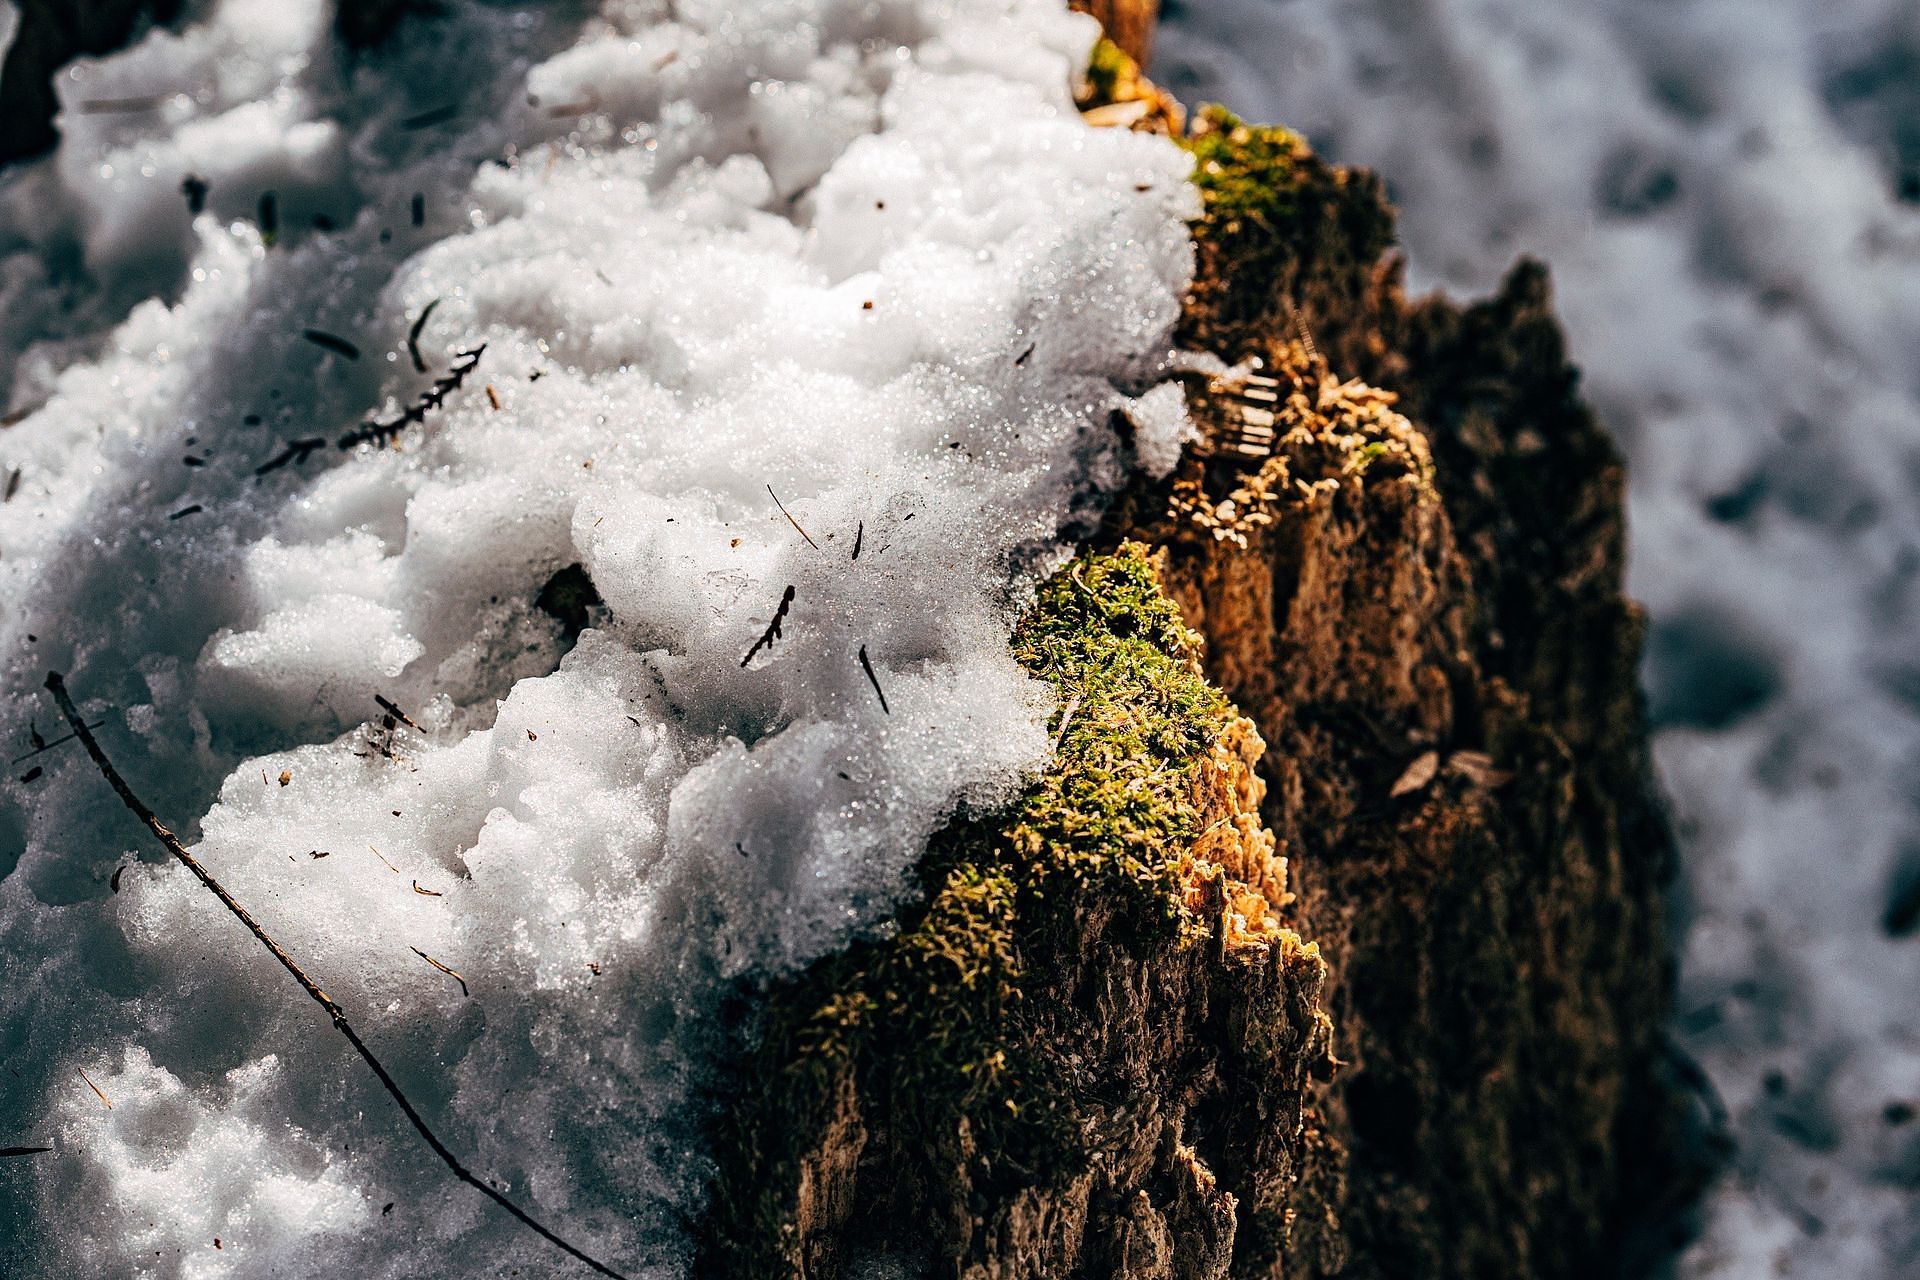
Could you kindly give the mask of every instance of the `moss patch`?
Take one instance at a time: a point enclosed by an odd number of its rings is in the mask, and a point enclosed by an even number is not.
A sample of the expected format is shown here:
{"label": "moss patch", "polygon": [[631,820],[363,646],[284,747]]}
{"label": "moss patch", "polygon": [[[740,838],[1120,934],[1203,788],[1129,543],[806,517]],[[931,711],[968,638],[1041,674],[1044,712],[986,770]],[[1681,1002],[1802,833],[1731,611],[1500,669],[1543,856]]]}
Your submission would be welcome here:
{"label": "moss patch", "polygon": [[[1233,713],[1226,699],[1202,677],[1197,640],[1163,592],[1144,547],[1128,543],[1115,554],[1080,557],[1048,583],[1014,637],[1014,653],[1029,671],[1059,688],[1062,705],[1052,725],[1061,738],[1056,759],[1008,815],[954,825],[935,842],[922,875],[933,890],[925,910],[888,942],[857,949],[818,968],[814,984],[830,991],[793,1030],[809,1054],[880,1061],[893,1076],[890,1092],[919,1106],[1002,1112],[1014,1128],[1043,1124],[1053,1100],[1036,1095],[1006,1013],[1021,1001],[1022,946],[1083,894],[1118,895],[1143,944],[1174,939],[1187,919],[1182,871],[1199,827],[1190,782]],[[1025,1134],[1051,1144],[1059,1134]]]}
{"label": "moss patch", "polygon": [[1077,97],[1083,107],[1121,102],[1123,90],[1140,74],[1135,62],[1110,39],[1103,36],[1095,42],[1091,52],[1083,86]]}
{"label": "moss patch", "polygon": [[1377,263],[1393,243],[1393,220],[1377,180],[1368,171],[1331,166],[1316,155],[1302,136],[1284,127],[1251,125],[1219,106],[1205,106],[1196,115],[1185,144],[1195,158],[1193,181],[1202,195],[1204,214],[1192,227],[1198,257],[1194,289],[1183,329],[1183,340],[1233,360],[1251,352],[1257,335],[1287,332],[1296,316],[1316,329],[1352,309],[1352,300],[1366,291]]}
{"label": "moss patch", "polygon": [[1112,554],[1083,555],[1048,582],[1012,639],[1023,666],[1060,690],[1057,758],[1009,813],[955,824],[936,841],[923,866],[925,905],[903,916],[898,935],[827,958],[770,997],[757,1052],[744,1073],[767,1103],[738,1108],[725,1134],[716,1222],[733,1222],[709,1244],[714,1261],[755,1273],[790,1252],[795,1189],[810,1182],[805,1165],[848,1087],[891,1116],[892,1127],[938,1134],[964,1123],[977,1147],[1042,1183],[1083,1158],[1086,1138],[1058,1055],[1022,1016],[1032,980],[1030,958],[1071,937],[1089,900],[1121,922],[1126,943],[1137,952],[1184,947],[1207,932],[1187,902],[1193,849],[1202,832],[1195,781],[1237,713],[1200,672],[1198,640],[1166,595],[1144,547],[1128,543]]}

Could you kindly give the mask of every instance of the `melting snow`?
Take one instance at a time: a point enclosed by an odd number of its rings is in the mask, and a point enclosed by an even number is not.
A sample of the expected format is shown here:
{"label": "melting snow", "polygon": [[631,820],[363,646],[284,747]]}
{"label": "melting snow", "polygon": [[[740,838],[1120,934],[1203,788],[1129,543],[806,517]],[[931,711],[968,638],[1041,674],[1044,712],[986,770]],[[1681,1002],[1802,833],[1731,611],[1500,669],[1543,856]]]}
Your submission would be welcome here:
{"label": "melting snow", "polygon": [[[1050,691],[1022,675],[1005,642],[1025,593],[1134,465],[1106,424],[1139,401],[1143,461],[1163,468],[1186,422],[1162,379],[1190,259],[1185,155],[1163,140],[1082,126],[1068,96],[1094,28],[1051,2],[911,2],[609,3],[599,15],[462,4],[361,61],[335,51],[318,0],[224,0],[204,20],[62,74],[64,144],[49,161],[0,178],[0,393],[31,414],[1,434],[0,581],[1,722],[56,736],[42,676],[61,668],[132,782],[351,1014],[453,1146],[551,1223],[622,1266],[679,1275],[705,1172],[697,1132],[733,986],[791,970],[883,920],[930,834],[959,808],[1000,801],[1046,756]],[[447,1177],[296,988],[187,875],[163,861],[70,743],[9,769],[0,801],[0,1115],[60,1152],[0,1170],[0,1237],[24,1242],[36,1274],[374,1276],[574,1273],[565,1261]],[[333,446],[365,419],[393,419],[474,352],[475,368],[391,448]],[[535,597],[576,562],[601,596],[575,646]],[[780,636],[742,665],[791,588]],[[382,722],[381,695],[419,725]]]}

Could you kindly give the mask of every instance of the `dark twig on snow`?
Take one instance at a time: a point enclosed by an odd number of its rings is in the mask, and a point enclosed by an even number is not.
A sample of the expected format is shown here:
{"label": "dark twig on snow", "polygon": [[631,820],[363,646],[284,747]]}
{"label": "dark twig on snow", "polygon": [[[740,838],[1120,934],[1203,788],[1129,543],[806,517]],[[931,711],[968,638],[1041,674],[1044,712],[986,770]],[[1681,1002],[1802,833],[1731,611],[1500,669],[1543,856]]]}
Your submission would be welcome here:
{"label": "dark twig on snow", "polygon": [[477,365],[486,346],[482,345],[459,353],[448,373],[439,377],[402,413],[393,419],[369,422],[341,436],[337,443],[339,449],[346,451],[362,444],[386,445],[409,425],[424,423],[427,413],[440,408],[451,393],[459,388]]}
{"label": "dark twig on snow", "polygon": [[307,341],[339,355],[350,361],[358,361],[361,354],[357,346],[346,339],[325,331],[312,328],[305,328],[302,335]]}
{"label": "dark twig on snow", "polygon": [[[455,979],[460,985],[464,997],[471,998],[467,982],[459,972],[439,961],[418,948],[409,947],[415,954],[426,961],[429,965]],[[416,892],[420,892],[417,882],[415,882]],[[428,896],[441,896],[436,894]]]}
{"label": "dark twig on snow", "polygon": [[424,728],[415,721],[396,704],[382,695],[376,694],[373,699],[382,709],[403,723],[420,732],[425,733]]}
{"label": "dark twig on snow", "polygon": [[762,648],[770,648],[775,640],[781,638],[783,623],[795,598],[795,587],[790,584],[786,587],[775,614],[765,631],[749,650],[741,662],[741,667],[745,668]]}
{"label": "dark twig on snow", "polygon": [[[16,765],[74,739],[78,736],[73,731],[52,740],[41,740],[36,732],[32,734],[33,749],[11,760],[10,765]],[[89,729],[100,727],[106,722],[102,720],[89,725]]]}
{"label": "dark twig on snow", "polygon": [[423,373],[427,372],[427,366],[420,352],[418,342],[425,325],[441,299],[436,297],[426,304],[410,328],[407,340],[408,351],[416,372]]}
{"label": "dark twig on snow", "polygon": [[622,1274],[566,1241],[469,1170],[435,1134],[382,1063],[351,1026],[343,1010],[262,927],[134,793],[108,759],[76,709],[60,673],[50,672],[45,683],[99,771],[129,810],[254,936],[322,1009],[373,1073],[419,1135],[456,1177],[482,1193],[527,1228],[599,1274],[625,1280]]}
{"label": "dark twig on snow", "polygon": [[268,461],[255,469],[255,476],[263,476],[289,464],[302,465],[313,452],[324,447],[327,442],[322,436],[289,441],[283,450]]}
{"label": "dark twig on snow", "polygon": [[458,102],[441,105],[404,118],[398,122],[399,129],[409,131],[417,131],[451,120],[459,114],[460,108]]}
{"label": "dark twig on snow", "polygon": [[890,715],[890,710],[884,692],[881,687],[867,653],[866,646],[860,645],[858,652],[859,661],[878,697],[884,713]]}

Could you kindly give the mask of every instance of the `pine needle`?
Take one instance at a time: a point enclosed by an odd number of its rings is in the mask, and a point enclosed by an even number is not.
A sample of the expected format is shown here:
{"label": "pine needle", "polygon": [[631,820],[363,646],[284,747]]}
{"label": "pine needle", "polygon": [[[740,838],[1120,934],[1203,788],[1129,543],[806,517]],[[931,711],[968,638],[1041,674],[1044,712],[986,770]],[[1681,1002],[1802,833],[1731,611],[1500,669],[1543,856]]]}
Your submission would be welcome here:
{"label": "pine needle", "polygon": [[83,1069],[76,1068],[77,1072],[81,1078],[96,1095],[108,1110],[112,1110],[112,1103],[96,1084],[86,1074]]}
{"label": "pine needle", "polygon": [[460,985],[463,995],[471,998],[467,982],[459,972],[439,961],[417,948],[409,947],[414,953],[436,969],[454,978]]}
{"label": "pine needle", "polygon": [[770,484],[767,484],[768,491],[783,515],[809,545],[819,551],[818,545],[798,523],[777,496]]}
{"label": "pine needle", "polygon": [[890,715],[890,709],[873,667],[869,659],[866,647],[861,645],[858,651],[858,658],[863,669],[878,697],[884,713]]}

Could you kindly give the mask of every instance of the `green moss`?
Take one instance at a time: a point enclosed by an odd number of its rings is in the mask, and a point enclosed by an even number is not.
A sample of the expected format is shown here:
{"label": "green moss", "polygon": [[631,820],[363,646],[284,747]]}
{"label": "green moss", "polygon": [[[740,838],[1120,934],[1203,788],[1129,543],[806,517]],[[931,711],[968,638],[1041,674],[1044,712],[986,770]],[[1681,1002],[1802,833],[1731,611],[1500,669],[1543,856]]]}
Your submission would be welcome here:
{"label": "green moss", "polygon": [[1164,593],[1144,549],[1132,544],[1115,554],[1081,557],[1047,583],[1013,638],[1014,653],[1030,673],[1057,686],[1067,718],[1055,760],[1009,814],[953,826],[936,842],[927,866],[935,889],[924,912],[895,938],[859,955],[812,1017],[811,1052],[879,1055],[891,1074],[894,1095],[970,1111],[981,1108],[1043,1119],[1048,1108],[1021,1088],[1026,1063],[1005,1016],[1022,999],[1022,951],[1082,894],[1117,895],[1127,917],[1140,923],[1142,944],[1173,939],[1184,917],[1177,861],[1198,834],[1190,780],[1232,712],[1224,696],[1206,682],[1198,666],[1197,640]]}
{"label": "green moss", "polygon": [[1139,70],[1133,60],[1111,40],[1102,35],[1094,44],[1085,75],[1085,87],[1080,99],[1082,106],[1096,105],[1116,101],[1122,86],[1137,76]]}
{"label": "green moss", "polygon": [[891,1110],[893,1128],[952,1133],[963,1116],[982,1145],[1041,1174],[1073,1166],[1084,1143],[1073,1094],[1047,1047],[1020,1017],[1038,957],[1072,945],[1076,913],[1092,898],[1125,923],[1132,947],[1180,947],[1190,935],[1180,866],[1200,832],[1192,779],[1234,712],[1200,672],[1197,639],[1163,591],[1145,548],[1129,543],[1114,554],[1084,555],[1048,581],[1012,639],[1023,666],[1060,690],[1057,757],[1008,813],[956,823],[936,840],[923,867],[925,906],[904,916],[899,934],[826,959],[771,996],[747,1086],[768,1100],[746,1108],[725,1138],[721,1196],[735,1182],[754,1203],[722,1205],[719,1222],[733,1216],[763,1243],[751,1244],[723,1226],[714,1246],[737,1264],[778,1236],[799,1161],[826,1121],[833,1083],[851,1070],[864,1106]]}
{"label": "green moss", "polygon": [[1300,219],[1304,203],[1317,183],[1319,165],[1304,138],[1286,127],[1250,125],[1220,106],[1202,107],[1186,145],[1195,158],[1194,183],[1201,193],[1207,216],[1196,232],[1214,238],[1241,233],[1248,223],[1274,236],[1283,236]]}
{"label": "green moss", "polygon": [[[1201,108],[1184,143],[1195,157],[1192,179],[1202,197],[1204,214],[1192,227],[1198,256],[1194,305],[1189,308],[1187,338],[1233,356],[1254,328],[1273,329],[1272,314],[1280,302],[1313,310],[1316,295],[1358,297],[1378,260],[1393,243],[1393,219],[1376,179],[1366,171],[1339,168],[1322,161],[1300,135],[1284,127],[1251,125],[1220,106]],[[1282,307],[1281,333],[1292,316]]]}

